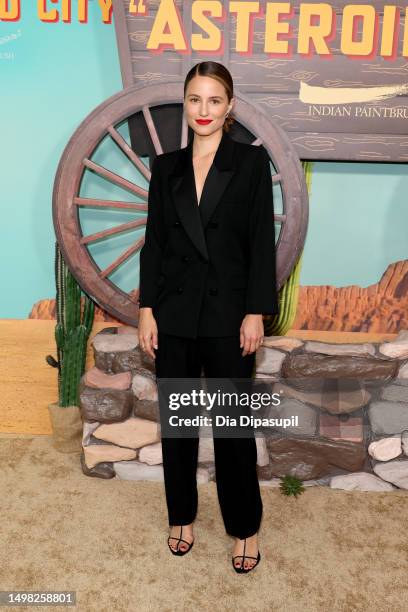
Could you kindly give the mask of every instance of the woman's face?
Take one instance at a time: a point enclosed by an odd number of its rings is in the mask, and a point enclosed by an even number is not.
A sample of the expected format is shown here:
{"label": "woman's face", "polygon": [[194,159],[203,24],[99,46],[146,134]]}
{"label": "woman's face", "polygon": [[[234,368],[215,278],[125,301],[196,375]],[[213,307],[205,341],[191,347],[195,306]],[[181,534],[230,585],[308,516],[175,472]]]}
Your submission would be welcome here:
{"label": "woman's face", "polygon": [[231,110],[233,103],[233,98],[229,102],[225,88],[217,79],[205,76],[196,75],[188,84],[184,101],[184,112],[189,126],[199,135],[209,135],[222,128],[225,120],[225,115]]}

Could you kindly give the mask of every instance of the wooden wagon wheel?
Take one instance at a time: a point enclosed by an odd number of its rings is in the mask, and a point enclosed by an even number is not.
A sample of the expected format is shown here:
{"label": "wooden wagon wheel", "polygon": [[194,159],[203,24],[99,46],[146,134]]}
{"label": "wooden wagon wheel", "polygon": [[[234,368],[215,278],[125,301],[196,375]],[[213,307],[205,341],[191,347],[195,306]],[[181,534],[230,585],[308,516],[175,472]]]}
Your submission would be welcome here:
{"label": "wooden wagon wheel", "polygon": [[[144,242],[144,233],[107,265],[97,264],[90,250],[91,245],[130,231],[144,231],[147,215],[148,185],[142,186],[104,166],[92,159],[101,143],[109,139],[114,142],[141,179],[149,181],[151,173],[148,167],[132,149],[117,128],[135,113],[142,113],[156,153],[161,154],[163,150],[152,115],[152,110],[166,104],[183,104],[183,82],[173,81],[150,86],[132,86],[109,98],[88,115],[71,137],[60,160],[55,179],[53,195],[53,217],[56,236],[66,262],[82,289],[104,309],[123,322],[132,325],[138,325],[138,291],[136,279],[133,288],[128,292],[121,288],[109,277],[133,256],[138,254]],[[282,214],[275,214],[275,223],[280,226],[277,243],[277,281],[280,288],[291,272],[303,247],[308,222],[308,196],[303,170],[294,148],[284,132],[243,95],[236,92],[234,114],[237,122],[254,136],[252,143],[256,145],[263,144],[269,155],[275,170],[272,176],[273,183],[279,184],[282,192]],[[81,224],[80,211],[88,207],[97,210],[108,216],[108,211],[125,211],[138,213],[137,219],[85,235]],[[133,201],[84,196],[81,192],[87,170],[133,194]],[[180,147],[187,146],[188,124],[183,120]]]}

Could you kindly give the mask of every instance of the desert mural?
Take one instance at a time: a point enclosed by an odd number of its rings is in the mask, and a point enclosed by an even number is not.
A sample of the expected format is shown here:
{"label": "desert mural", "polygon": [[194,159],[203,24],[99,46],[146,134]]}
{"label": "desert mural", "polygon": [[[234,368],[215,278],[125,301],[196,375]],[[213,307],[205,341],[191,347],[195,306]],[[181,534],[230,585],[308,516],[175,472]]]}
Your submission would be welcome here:
{"label": "desert mural", "polygon": [[[387,333],[393,334],[408,328],[408,260],[402,260],[389,265],[377,283],[364,287],[353,285],[338,287],[327,285],[315,286],[311,285],[299,287],[299,295],[296,318],[292,326],[292,330],[306,330],[340,332],[366,332],[383,334]],[[55,318],[55,298],[42,299],[33,306],[27,318],[47,320]],[[121,323],[105,311],[98,307],[95,310],[95,321]]]}

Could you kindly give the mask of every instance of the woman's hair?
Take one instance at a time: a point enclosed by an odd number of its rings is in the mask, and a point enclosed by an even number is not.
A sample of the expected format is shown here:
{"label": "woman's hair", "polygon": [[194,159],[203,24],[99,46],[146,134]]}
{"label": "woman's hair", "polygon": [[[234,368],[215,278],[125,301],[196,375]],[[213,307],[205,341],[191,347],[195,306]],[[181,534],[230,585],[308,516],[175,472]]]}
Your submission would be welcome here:
{"label": "woman's hair", "polygon": [[[229,102],[233,96],[233,80],[231,74],[225,66],[219,63],[212,61],[205,61],[199,63],[192,67],[185,78],[184,87],[184,98],[185,96],[188,84],[195,76],[205,76],[213,78],[219,81],[224,86]],[[232,117],[230,112],[224,123],[223,129],[228,132],[234,121],[234,118]]]}

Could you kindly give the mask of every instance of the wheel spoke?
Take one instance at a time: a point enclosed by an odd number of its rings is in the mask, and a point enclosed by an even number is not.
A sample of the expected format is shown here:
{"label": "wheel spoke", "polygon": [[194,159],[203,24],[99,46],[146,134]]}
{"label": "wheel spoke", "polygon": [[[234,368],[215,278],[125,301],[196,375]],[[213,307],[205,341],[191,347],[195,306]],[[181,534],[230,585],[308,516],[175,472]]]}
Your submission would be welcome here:
{"label": "wheel spoke", "polygon": [[163,150],[153,120],[150,110],[148,106],[143,106],[143,113],[149,132],[152,141],[157,155],[162,154]]}
{"label": "wheel spoke", "polygon": [[183,114],[182,122],[181,139],[181,145],[180,143],[181,148],[183,148],[187,146],[188,134],[188,123],[185,117],[184,112]]}
{"label": "wheel spoke", "polygon": [[[272,175],[272,181],[273,183],[277,183],[280,182],[281,178],[281,174],[279,173],[275,173],[277,174]],[[262,139],[259,137],[252,142],[251,141],[251,145],[257,146],[262,145]]]}
{"label": "wheel spoke", "polygon": [[128,249],[111,264],[104,270],[100,272],[100,277],[105,278],[112,273],[111,272],[117,268],[127,259],[134,253],[139,250],[140,250],[144,243],[144,237],[136,242],[133,246]]}
{"label": "wheel spoke", "polygon": [[106,179],[119,186],[135,193],[147,201],[148,197],[148,192],[134,183],[109,170],[102,166],[92,161],[87,158],[83,159],[83,164],[89,169],[94,171],[101,176]]}
{"label": "wheel spoke", "polygon": [[95,241],[102,238],[120,233],[127,230],[132,229],[146,225],[146,218],[122,224],[112,228],[95,233],[89,235],[81,238],[80,243],[83,244],[87,244]]}
{"label": "wheel spoke", "polygon": [[149,182],[151,177],[151,172],[144,164],[139,157],[128,144],[119,132],[111,125],[108,127],[108,131],[113,139],[119,147],[124,153],[134,164],[140,171]]}
{"label": "wheel spoke", "polygon": [[98,200],[90,198],[74,197],[73,202],[79,206],[96,207],[106,207],[120,209],[127,209],[145,211],[149,210],[147,204],[141,204],[134,202],[115,201],[109,200]]}

